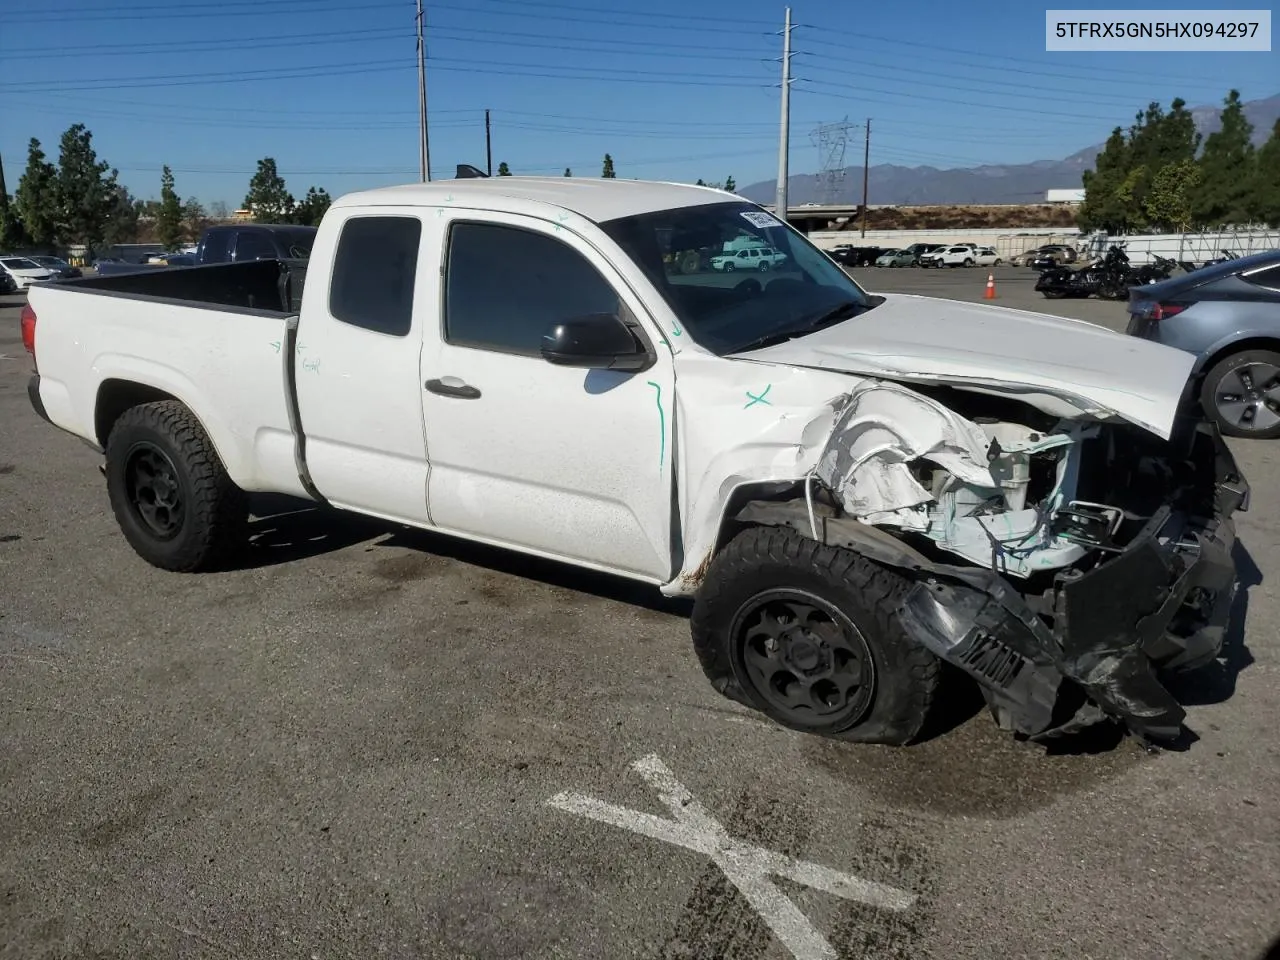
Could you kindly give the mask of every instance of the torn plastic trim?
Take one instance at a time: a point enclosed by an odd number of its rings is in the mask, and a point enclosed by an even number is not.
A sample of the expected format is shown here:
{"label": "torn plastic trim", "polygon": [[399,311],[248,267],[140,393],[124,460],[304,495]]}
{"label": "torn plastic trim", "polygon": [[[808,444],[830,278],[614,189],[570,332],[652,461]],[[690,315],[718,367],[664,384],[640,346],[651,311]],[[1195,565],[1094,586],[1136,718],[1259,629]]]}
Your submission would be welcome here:
{"label": "torn plastic trim", "polygon": [[[1077,730],[1111,716],[1148,741],[1171,740],[1180,735],[1185,711],[1157,679],[1155,668],[1189,669],[1219,655],[1236,589],[1233,513],[1247,504],[1248,487],[1217,430],[1201,423],[1194,437],[1214,444],[1214,517],[1197,520],[1166,506],[1157,512],[1127,546],[1089,571],[1063,570],[1043,596],[1024,597],[1007,579],[989,570],[935,562],[886,531],[849,517],[836,517],[832,508],[823,504],[815,518],[822,543],[854,550],[872,560],[911,573],[916,581],[898,611],[910,636],[978,681],[999,725],[1038,741]],[[787,526],[810,537],[810,521],[804,501],[751,502],[734,517],[742,523]],[[1175,620],[1191,608],[1191,629],[1180,628]],[[1196,596],[1210,599],[1207,611],[1194,601]]]}

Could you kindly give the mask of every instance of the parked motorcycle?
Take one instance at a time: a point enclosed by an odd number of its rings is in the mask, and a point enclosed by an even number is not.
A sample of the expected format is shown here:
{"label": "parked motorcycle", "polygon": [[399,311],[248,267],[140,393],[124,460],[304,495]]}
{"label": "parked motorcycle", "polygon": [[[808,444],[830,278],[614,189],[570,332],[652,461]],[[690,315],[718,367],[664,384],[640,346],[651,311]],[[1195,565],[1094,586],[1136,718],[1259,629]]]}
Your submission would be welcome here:
{"label": "parked motorcycle", "polygon": [[1145,285],[1169,279],[1173,272],[1180,265],[1174,260],[1154,255],[1152,262],[1131,270],[1125,282],[1123,296],[1127,297],[1129,287]]}
{"label": "parked motorcycle", "polygon": [[1054,267],[1042,271],[1034,289],[1049,299],[1084,298],[1095,295],[1105,299],[1122,299],[1126,297],[1131,275],[1130,261],[1121,244],[1111,246],[1104,258],[1099,261],[1094,261],[1076,270],[1066,267]]}

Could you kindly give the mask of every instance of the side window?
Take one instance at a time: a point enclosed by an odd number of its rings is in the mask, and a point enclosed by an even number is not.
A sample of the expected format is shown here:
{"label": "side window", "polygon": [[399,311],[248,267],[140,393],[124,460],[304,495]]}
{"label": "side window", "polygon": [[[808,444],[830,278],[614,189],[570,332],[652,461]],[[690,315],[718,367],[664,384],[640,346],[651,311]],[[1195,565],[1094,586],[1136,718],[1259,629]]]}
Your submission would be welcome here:
{"label": "side window", "polygon": [[591,264],[568,245],[549,236],[518,228],[491,224],[457,223],[452,227],[449,238],[445,301],[445,338],[448,343],[538,357],[541,340],[550,326],[563,320],[595,314],[620,314],[621,306],[617,293]]}
{"label": "side window", "polygon": [[228,257],[229,242],[231,235],[230,231],[214,229],[210,231],[205,237],[200,253],[202,262],[211,263],[224,262]]}
{"label": "side window", "polygon": [[415,280],[422,227],[419,218],[399,216],[352,217],[343,225],[334,259],[329,297],[329,312],[340,321],[378,333],[405,337],[411,329]]}
{"label": "side window", "polygon": [[237,234],[234,256],[236,262],[265,259],[274,259],[276,255],[274,246],[266,235],[258,231],[242,231]]}
{"label": "side window", "polygon": [[1280,264],[1266,269],[1255,272],[1242,278],[1251,284],[1280,292]]}

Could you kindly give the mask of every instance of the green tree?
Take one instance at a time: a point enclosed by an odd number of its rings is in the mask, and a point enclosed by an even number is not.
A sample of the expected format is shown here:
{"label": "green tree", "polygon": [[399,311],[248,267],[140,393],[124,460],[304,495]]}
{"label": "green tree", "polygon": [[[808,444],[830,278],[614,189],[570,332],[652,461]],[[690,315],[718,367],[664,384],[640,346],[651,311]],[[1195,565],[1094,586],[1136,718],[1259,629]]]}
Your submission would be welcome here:
{"label": "green tree", "polygon": [[2,160],[0,160],[0,249],[13,248],[25,246],[21,221],[7,191]]}
{"label": "green tree", "polygon": [[57,238],[64,243],[84,245],[91,249],[102,242],[107,224],[114,209],[117,172],[104,161],[99,160],[92,142],[92,133],[82,124],[74,124],[62,134],[57,179]]}
{"label": "green tree", "polygon": [[39,140],[32,138],[28,146],[28,163],[15,192],[13,206],[22,225],[26,241],[38,249],[50,249],[56,244],[58,208],[58,172],[54,165],[47,161]]}
{"label": "green tree", "polygon": [[182,204],[182,220],[184,236],[191,243],[197,242],[208,222],[208,216],[201,202],[196,197],[190,197]]}
{"label": "green tree", "polygon": [[695,185],[700,186],[707,186],[707,185],[702,178],[698,178]]}
{"label": "green tree", "polygon": [[1192,192],[1198,187],[1202,175],[1199,167],[1192,158],[1164,165],[1152,180],[1144,201],[1147,222],[1158,231],[1185,232],[1191,229],[1192,219],[1191,200]]}
{"label": "green tree", "polygon": [[1131,224],[1131,214],[1121,193],[1130,169],[1129,145],[1121,128],[1115,127],[1102,150],[1095,158],[1094,170],[1085,170],[1082,178],[1086,196],[1077,216],[1078,225],[1082,231],[1102,230],[1111,233],[1125,232]]}
{"label": "green tree", "polygon": [[111,211],[104,229],[103,242],[109,246],[137,242],[139,209],[139,205],[123,185],[117,184],[113,190]]}
{"label": "green tree", "polygon": [[1206,138],[1200,164],[1202,179],[1192,196],[1192,213],[1196,224],[1209,227],[1246,223],[1249,218],[1250,196],[1254,182],[1254,149],[1251,143],[1253,128],[1245,116],[1238,91],[1232,89],[1224,101],[1224,108],[1221,113],[1221,129]]}
{"label": "green tree", "polygon": [[572,177],[572,172],[570,168],[566,166],[563,176],[566,177]]}
{"label": "green tree", "polygon": [[277,222],[286,223],[290,221],[295,207],[295,200],[287,190],[285,180],[279,175],[275,160],[269,156],[257,161],[257,170],[249,182],[248,192],[244,201],[244,207],[252,211],[255,219],[260,222]]}
{"label": "green tree", "polygon": [[604,157],[601,177],[611,179],[616,177],[614,167],[614,163],[610,154],[606,153]]}
{"label": "green tree", "polygon": [[212,219],[220,221],[228,220],[230,216],[228,205],[225,201],[218,200],[211,204],[209,208],[209,213]]}
{"label": "green tree", "polygon": [[731,174],[724,182],[723,189],[728,192],[732,193],[736,191],[736,183]]}
{"label": "green tree", "polygon": [[1262,222],[1273,228],[1280,227],[1280,118],[1273,127],[1270,137],[1256,153],[1252,183],[1250,192],[1249,211],[1253,220]]}
{"label": "green tree", "polygon": [[319,226],[321,220],[332,203],[332,199],[326,190],[312,186],[295,210],[294,223],[310,226]]}
{"label": "green tree", "polygon": [[512,175],[507,163],[505,162],[500,162],[497,173],[497,176],[510,176]]}
{"label": "green tree", "polygon": [[174,177],[169,167],[165,165],[162,170],[160,201],[160,207],[156,220],[155,230],[157,241],[167,250],[173,250],[179,245],[183,235],[183,212],[181,202],[174,186]]}

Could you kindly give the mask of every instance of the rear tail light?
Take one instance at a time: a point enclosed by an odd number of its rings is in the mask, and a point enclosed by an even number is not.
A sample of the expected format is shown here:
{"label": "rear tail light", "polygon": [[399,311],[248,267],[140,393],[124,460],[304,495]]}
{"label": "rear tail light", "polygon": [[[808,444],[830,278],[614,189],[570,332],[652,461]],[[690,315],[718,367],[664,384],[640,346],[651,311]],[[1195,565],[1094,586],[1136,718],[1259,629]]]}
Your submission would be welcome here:
{"label": "rear tail light", "polygon": [[1180,304],[1161,303],[1149,301],[1136,301],[1130,304],[1130,313],[1140,320],[1157,321],[1170,318],[1184,311],[1188,305]]}
{"label": "rear tail light", "polygon": [[22,327],[22,345],[32,357],[36,357],[36,311],[31,309],[31,302],[22,308],[22,317],[18,320]]}
{"label": "rear tail light", "polygon": [[1182,312],[1186,309],[1186,305],[1168,304],[1159,304],[1157,303],[1152,310],[1149,319],[1157,321],[1169,318],[1177,314]]}
{"label": "rear tail light", "polygon": [[26,304],[22,309],[20,317],[20,322],[22,342],[25,349],[35,360],[35,337],[37,316],[30,304]]}

